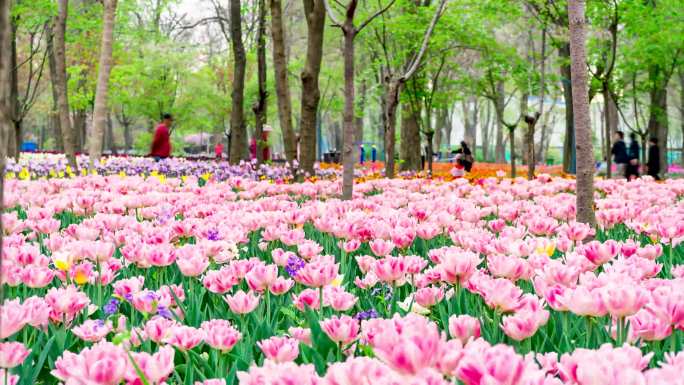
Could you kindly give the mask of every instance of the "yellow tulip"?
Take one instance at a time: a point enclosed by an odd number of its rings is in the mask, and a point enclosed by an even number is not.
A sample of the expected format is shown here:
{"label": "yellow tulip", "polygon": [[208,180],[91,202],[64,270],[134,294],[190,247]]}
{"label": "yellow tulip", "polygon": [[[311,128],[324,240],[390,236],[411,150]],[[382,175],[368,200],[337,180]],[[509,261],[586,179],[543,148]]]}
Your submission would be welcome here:
{"label": "yellow tulip", "polygon": [[72,263],[71,259],[69,255],[65,253],[55,253],[52,255],[52,259],[55,266],[58,270],[64,271],[68,271],[71,267]]}
{"label": "yellow tulip", "polygon": [[25,167],[20,171],[19,175],[19,179],[24,180],[29,178],[30,176],[30,174],[27,168]]}
{"label": "yellow tulip", "polygon": [[88,276],[82,271],[77,271],[73,279],[75,283],[79,285],[83,285],[87,283],[88,281]]}

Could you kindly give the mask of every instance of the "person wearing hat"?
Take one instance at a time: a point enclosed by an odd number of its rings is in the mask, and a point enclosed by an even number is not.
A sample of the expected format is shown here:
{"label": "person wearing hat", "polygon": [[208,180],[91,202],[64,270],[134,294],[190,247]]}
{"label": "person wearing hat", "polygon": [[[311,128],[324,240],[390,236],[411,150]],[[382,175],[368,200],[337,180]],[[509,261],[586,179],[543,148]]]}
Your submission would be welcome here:
{"label": "person wearing hat", "polygon": [[[272,130],[271,126],[265,125],[263,127],[261,140],[260,141],[263,148],[263,161],[267,161],[270,160],[270,149],[268,144],[269,134]],[[250,142],[250,153],[251,159],[256,159],[257,149],[257,141],[255,135]]]}
{"label": "person wearing hat", "polygon": [[157,126],[154,138],[152,142],[151,149],[149,156],[153,157],[157,161],[164,159],[169,157],[171,153],[170,130],[173,123],[173,118],[171,114],[165,113],[162,118],[162,122]]}

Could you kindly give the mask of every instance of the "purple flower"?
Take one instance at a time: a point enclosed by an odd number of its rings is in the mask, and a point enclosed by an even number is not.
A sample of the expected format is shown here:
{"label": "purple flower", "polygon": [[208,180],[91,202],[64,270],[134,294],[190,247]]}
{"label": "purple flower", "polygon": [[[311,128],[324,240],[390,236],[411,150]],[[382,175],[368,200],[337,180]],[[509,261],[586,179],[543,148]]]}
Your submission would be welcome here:
{"label": "purple flower", "polygon": [[291,276],[296,276],[297,272],[305,266],[305,261],[300,258],[296,256],[292,255],[288,258],[285,268],[285,271]]}
{"label": "purple flower", "polygon": [[[109,316],[118,312],[119,301],[116,299],[111,299],[103,308],[105,315]],[[126,294],[129,295],[131,294]],[[131,298],[132,300],[132,295]]]}
{"label": "purple flower", "polygon": [[207,239],[211,241],[218,241],[219,239],[219,234],[218,230],[214,229],[210,229],[207,233]]}
{"label": "purple flower", "polygon": [[160,316],[168,319],[172,319],[173,318],[173,314],[167,307],[163,306],[158,306],[157,308],[157,312]]}
{"label": "purple flower", "polygon": [[375,309],[371,309],[367,311],[362,311],[358,313],[354,316],[355,319],[360,320],[365,320],[378,317],[378,313]]}

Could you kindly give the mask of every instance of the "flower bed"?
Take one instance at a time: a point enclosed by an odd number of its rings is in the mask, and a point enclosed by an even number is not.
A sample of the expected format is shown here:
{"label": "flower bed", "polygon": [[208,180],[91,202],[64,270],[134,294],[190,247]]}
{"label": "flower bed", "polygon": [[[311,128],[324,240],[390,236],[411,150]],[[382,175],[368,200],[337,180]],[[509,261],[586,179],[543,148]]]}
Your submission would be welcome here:
{"label": "flower bed", "polygon": [[598,230],[574,222],[574,180],[543,176],[533,181],[485,178],[478,182],[374,179],[357,185],[353,201],[339,201],[340,181],[324,180],[299,184],[278,184],[237,177],[217,179],[91,175],[84,177],[6,181],[2,273],[5,301],[0,310],[0,377],[10,384],[57,384],[406,384],[682,384],[684,319],[684,256],[679,242],[684,238],[684,181],[596,181]]}

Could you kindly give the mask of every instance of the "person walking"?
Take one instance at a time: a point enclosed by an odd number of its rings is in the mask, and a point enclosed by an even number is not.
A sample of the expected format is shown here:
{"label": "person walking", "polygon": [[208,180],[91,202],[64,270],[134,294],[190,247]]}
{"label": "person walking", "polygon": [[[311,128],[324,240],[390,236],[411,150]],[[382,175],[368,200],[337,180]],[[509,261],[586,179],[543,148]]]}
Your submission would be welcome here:
{"label": "person walking", "polygon": [[613,157],[613,160],[616,166],[616,171],[613,175],[614,179],[626,178],[626,167],[629,160],[628,157],[626,145],[624,141],[624,133],[621,131],[616,131],[614,134],[614,143],[611,150],[611,153]]}
{"label": "person walking", "polygon": [[647,174],[652,177],[656,180],[660,180],[659,174],[661,169],[660,160],[660,150],[658,145],[658,141],[656,137],[651,137],[649,141],[648,158],[646,167]]}
{"label": "person walking", "polygon": [[635,179],[639,177],[639,167],[640,147],[635,133],[630,133],[630,145],[627,152],[628,154],[628,163],[626,167],[626,178],[629,180]]}
{"label": "person walking", "polygon": [[155,134],[151,146],[151,150],[149,156],[153,157],[157,161],[164,159],[169,157],[171,153],[170,132],[173,122],[173,118],[171,114],[165,113],[162,118],[162,120],[155,130]]}

